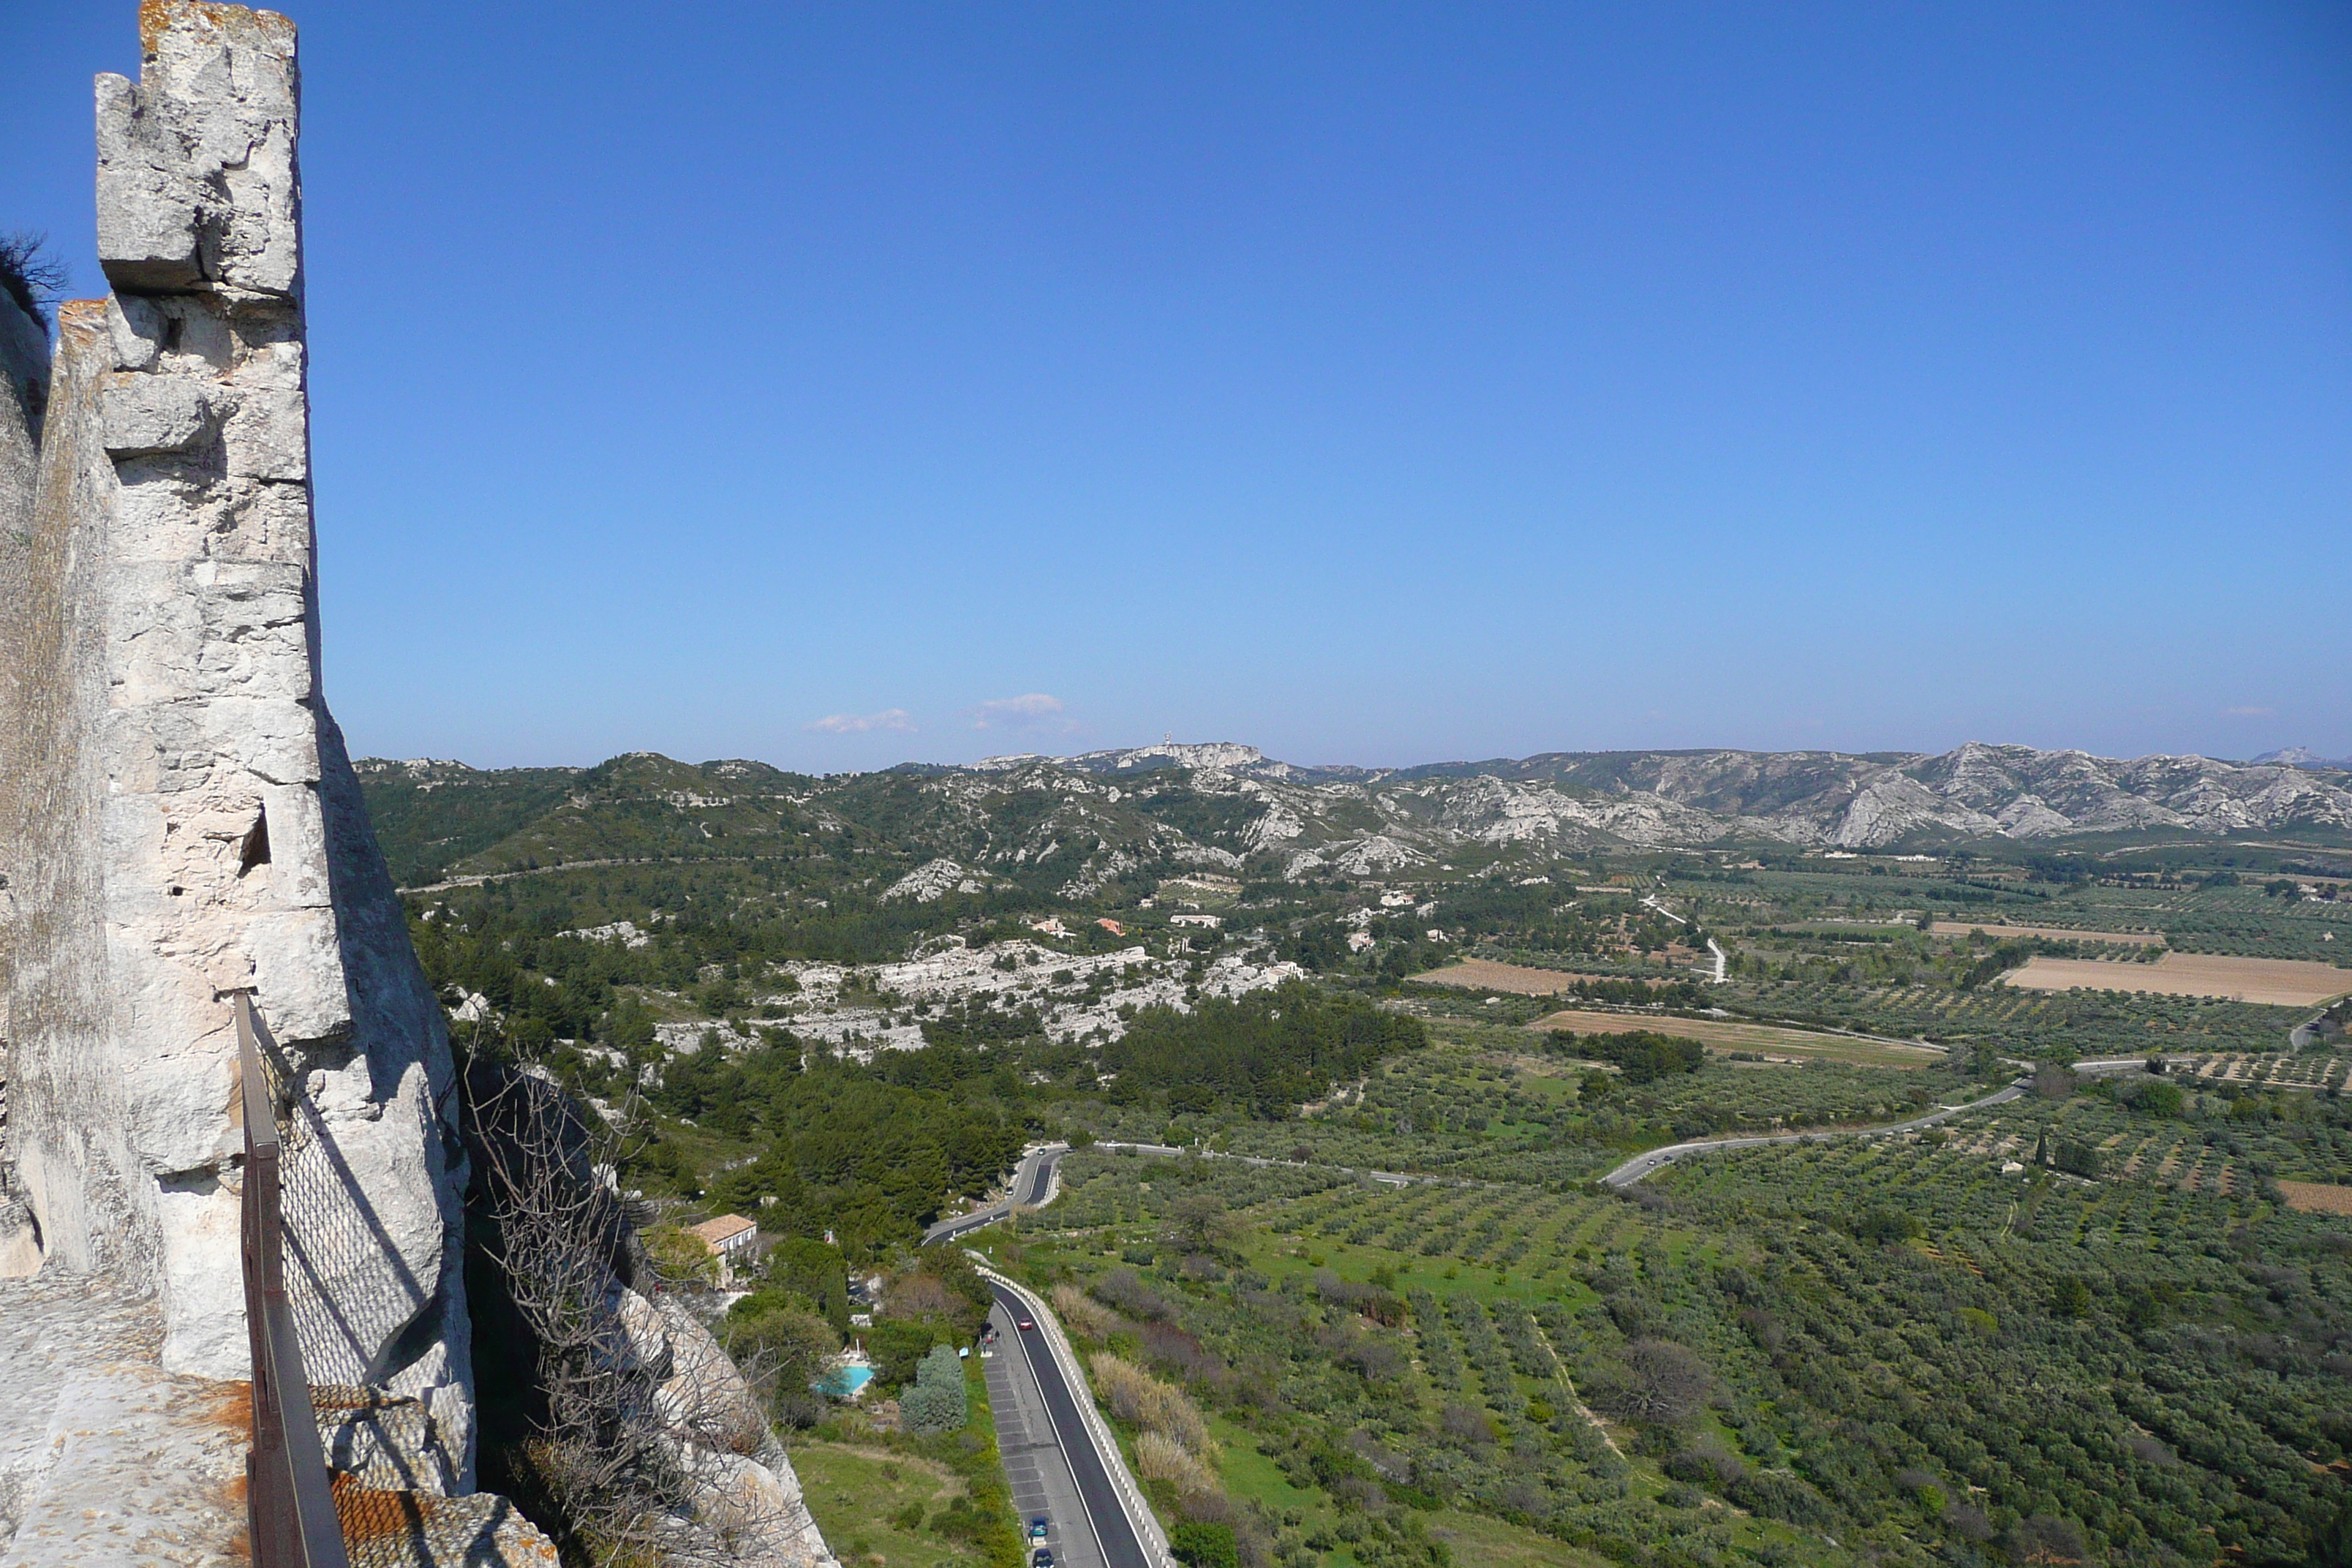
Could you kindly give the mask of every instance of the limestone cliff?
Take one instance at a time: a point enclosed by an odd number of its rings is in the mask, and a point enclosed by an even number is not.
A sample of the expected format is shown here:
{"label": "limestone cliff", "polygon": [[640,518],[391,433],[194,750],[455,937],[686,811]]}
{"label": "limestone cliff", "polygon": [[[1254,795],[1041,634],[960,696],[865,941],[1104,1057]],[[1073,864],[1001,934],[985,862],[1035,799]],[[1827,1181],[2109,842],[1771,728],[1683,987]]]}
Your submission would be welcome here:
{"label": "limestone cliff", "polygon": [[309,456],[295,31],[285,17],[200,0],[146,0],[141,79],[97,79],[99,252],[113,293],[62,307],[33,493],[19,501],[29,446],[22,331],[0,319],[0,510],[18,508],[0,542],[0,869],[6,879],[7,1181],[37,1222],[41,1269],[106,1274],[161,1296],[168,1370],[242,1377],[247,1352],[238,1260],[236,1047],[227,993],[249,988],[275,1036],[288,1158],[289,1274],[312,1382],[377,1386],[428,1405],[460,1486],[470,1484],[471,1382],[460,1250],[464,1176],[448,1044],[320,685],[320,633]]}

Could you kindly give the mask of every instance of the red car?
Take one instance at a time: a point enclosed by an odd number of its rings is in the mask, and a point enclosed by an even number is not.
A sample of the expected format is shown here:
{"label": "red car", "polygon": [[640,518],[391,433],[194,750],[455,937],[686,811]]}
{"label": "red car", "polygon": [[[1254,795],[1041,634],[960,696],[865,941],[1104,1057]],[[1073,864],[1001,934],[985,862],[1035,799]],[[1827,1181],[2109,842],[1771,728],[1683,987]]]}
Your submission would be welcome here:
{"label": "red car", "polygon": [[1025,1317],[1017,1321],[1017,1327],[1020,1331],[1032,1331],[1036,1328],[1034,1321]]}

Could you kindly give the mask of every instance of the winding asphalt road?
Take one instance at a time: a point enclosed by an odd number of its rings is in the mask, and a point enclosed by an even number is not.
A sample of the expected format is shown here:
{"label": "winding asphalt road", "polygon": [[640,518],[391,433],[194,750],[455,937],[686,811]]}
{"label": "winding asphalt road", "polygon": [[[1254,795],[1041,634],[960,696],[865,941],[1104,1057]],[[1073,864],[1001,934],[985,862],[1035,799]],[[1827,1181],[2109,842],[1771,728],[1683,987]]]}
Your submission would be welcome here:
{"label": "winding asphalt road", "polygon": [[1793,1133],[1688,1142],[1647,1151],[1610,1172],[1601,1179],[1611,1187],[1622,1188],[1640,1181],[1661,1167],[1694,1153],[1836,1138],[1868,1138],[1892,1135],[1927,1128],[1967,1111],[2014,1100],[2028,1091],[2029,1084],[2016,1081],[1992,1095],[1960,1106],[1946,1107],[1926,1116],[1886,1126],[1843,1130],[1817,1130]]}
{"label": "winding asphalt road", "polygon": [[[1158,1568],[1160,1560],[1144,1542],[1122,1503],[1108,1467],[1124,1461],[1101,1450],[1079,1407],[1080,1399],[1091,1400],[1091,1394],[1072,1388],[1045,1336],[1043,1310],[992,1279],[989,1282],[1001,1321],[1010,1327],[1025,1320],[1039,1326],[1000,1334],[996,1354],[1010,1354],[1040,1399],[1053,1439],[1082,1504],[1086,1519],[1055,1521],[1061,1540],[1076,1545],[1068,1532],[1083,1530],[1084,1545],[1097,1547],[1103,1568]],[[1069,1146],[1055,1143],[1029,1152],[1016,1166],[1005,1197],[981,1209],[938,1222],[926,1232],[925,1244],[949,1242],[1008,1217],[1016,1208],[1041,1205],[1055,1194],[1058,1165]],[[1095,1554],[1079,1550],[1067,1554],[1081,1561]]]}
{"label": "winding asphalt road", "polygon": [[1016,1166],[1005,1198],[978,1210],[937,1222],[925,1232],[925,1245],[952,1239],[1007,1218],[1015,1207],[1035,1206],[1048,1201],[1055,1189],[1058,1163],[1070,1151],[1066,1144],[1051,1144],[1027,1154]]}

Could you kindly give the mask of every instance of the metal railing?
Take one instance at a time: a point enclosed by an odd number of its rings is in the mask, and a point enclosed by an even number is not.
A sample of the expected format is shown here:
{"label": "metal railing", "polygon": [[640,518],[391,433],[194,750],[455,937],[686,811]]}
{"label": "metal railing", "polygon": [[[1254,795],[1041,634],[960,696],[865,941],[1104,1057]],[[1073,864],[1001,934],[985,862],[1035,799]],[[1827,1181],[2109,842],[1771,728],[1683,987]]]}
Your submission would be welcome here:
{"label": "metal railing", "polygon": [[280,1205],[280,1141],[274,1096],[264,1066],[262,1043],[268,1036],[248,992],[232,994],[240,1059],[240,1093],[245,1153],[241,1218],[243,1277],[251,1355],[252,1444],[247,1461],[247,1524],[254,1568],[348,1568],[348,1561],[283,1278],[283,1232]]}

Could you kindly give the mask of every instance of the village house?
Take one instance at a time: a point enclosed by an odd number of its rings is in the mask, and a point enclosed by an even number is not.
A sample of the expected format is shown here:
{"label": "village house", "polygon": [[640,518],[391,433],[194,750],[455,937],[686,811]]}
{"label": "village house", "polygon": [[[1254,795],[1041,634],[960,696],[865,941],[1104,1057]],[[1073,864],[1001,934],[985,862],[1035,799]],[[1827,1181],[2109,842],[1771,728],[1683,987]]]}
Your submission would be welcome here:
{"label": "village house", "polygon": [[688,1228],[688,1233],[702,1242],[719,1261],[719,1284],[724,1289],[732,1283],[734,1267],[740,1262],[748,1262],[759,1237],[756,1223],[739,1215],[723,1215]]}

